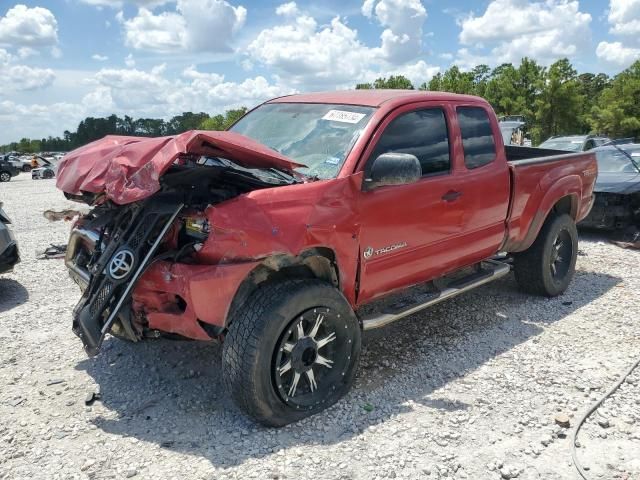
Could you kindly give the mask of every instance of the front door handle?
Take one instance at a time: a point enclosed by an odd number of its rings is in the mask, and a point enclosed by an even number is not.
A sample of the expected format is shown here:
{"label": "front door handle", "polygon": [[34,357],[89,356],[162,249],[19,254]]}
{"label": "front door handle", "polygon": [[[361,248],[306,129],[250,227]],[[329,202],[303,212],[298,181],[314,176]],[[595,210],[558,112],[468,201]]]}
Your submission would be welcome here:
{"label": "front door handle", "polygon": [[454,201],[459,198],[462,194],[462,192],[450,190],[442,196],[442,200],[446,202],[450,202]]}

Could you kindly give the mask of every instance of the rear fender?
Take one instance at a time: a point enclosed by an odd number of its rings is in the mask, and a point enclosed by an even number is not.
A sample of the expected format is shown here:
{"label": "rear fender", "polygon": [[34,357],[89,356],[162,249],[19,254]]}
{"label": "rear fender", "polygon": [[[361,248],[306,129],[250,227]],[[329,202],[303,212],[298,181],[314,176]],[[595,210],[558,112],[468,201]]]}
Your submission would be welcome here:
{"label": "rear fender", "polygon": [[[570,175],[557,180],[546,192],[539,203],[538,207],[531,217],[531,222],[524,236],[520,238],[510,238],[503,250],[510,252],[519,252],[528,249],[533,243],[537,237],[545,221],[553,209],[559,213],[568,213],[575,221],[578,214],[580,197],[582,199],[582,180],[579,175]],[[536,202],[536,196],[532,196],[529,200],[530,203]],[[529,207],[533,210],[533,204]]]}

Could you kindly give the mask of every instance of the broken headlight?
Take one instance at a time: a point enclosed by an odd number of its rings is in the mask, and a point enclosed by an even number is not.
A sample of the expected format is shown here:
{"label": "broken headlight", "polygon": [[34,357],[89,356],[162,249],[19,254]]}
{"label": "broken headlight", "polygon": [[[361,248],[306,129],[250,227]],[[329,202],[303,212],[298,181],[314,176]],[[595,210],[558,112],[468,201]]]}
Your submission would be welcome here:
{"label": "broken headlight", "polygon": [[186,217],[185,220],[185,230],[187,235],[196,239],[203,240],[207,238],[210,232],[210,225],[207,219],[203,217]]}

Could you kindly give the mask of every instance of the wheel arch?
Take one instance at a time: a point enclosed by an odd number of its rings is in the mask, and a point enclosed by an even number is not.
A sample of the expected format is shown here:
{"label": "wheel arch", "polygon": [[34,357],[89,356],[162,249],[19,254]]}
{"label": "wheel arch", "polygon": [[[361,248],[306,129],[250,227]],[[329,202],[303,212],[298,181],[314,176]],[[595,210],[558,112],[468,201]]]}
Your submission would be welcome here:
{"label": "wheel arch", "polygon": [[238,287],[229,308],[226,320],[226,327],[228,328],[236,311],[259,286],[267,282],[273,282],[284,279],[301,278],[315,278],[326,282],[340,290],[340,272],[335,253],[331,248],[323,247],[314,247],[302,251],[299,255],[283,254],[277,254],[267,257],[251,271]]}
{"label": "wheel arch", "polygon": [[540,210],[535,214],[525,237],[518,245],[508,251],[515,252],[520,252],[528,249],[533,243],[539,234],[544,224],[552,214],[568,214],[575,221],[577,217],[579,208],[579,194],[575,192],[567,192],[566,194],[556,199],[554,203],[550,201],[542,201],[542,206],[547,204],[546,208]]}

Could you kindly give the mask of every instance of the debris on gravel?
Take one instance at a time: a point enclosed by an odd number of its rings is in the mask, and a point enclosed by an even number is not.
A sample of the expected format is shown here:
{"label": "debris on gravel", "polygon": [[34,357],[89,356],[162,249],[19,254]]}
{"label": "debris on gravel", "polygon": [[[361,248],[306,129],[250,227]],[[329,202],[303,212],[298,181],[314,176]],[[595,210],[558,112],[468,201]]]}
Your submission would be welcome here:
{"label": "debris on gravel", "polygon": [[[621,249],[595,236],[582,234],[576,276],[568,291],[559,298],[538,298],[519,293],[512,275],[365,336],[362,359],[354,389],[340,403],[315,416],[277,430],[258,426],[240,414],[221,387],[220,345],[162,339],[132,344],[109,337],[97,358],[87,358],[70,325],[71,312],[80,295],[60,259],[36,260],[36,252],[67,241],[69,223],[46,221],[41,212],[77,208],[55,190],[54,181],[33,181],[25,173],[2,185],[2,201],[13,222],[23,261],[0,279],[0,479],[267,479],[319,478],[326,479],[575,479],[570,440],[575,421],[640,355],[640,332],[637,315],[640,310],[640,251]],[[640,371],[636,371],[587,421],[578,436],[578,456],[594,478],[640,478]]]}

